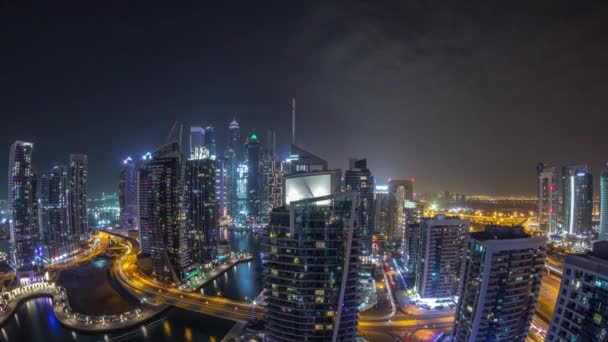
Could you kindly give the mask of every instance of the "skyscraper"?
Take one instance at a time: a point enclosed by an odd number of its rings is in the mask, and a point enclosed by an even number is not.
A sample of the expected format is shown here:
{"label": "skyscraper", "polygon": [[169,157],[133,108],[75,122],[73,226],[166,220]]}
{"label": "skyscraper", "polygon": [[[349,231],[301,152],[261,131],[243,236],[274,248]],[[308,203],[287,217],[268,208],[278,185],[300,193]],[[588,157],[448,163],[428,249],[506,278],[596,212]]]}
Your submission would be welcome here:
{"label": "skyscraper", "polygon": [[182,279],[189,264],[189,258],[187,244],[187,238],[182,205],[183,191],[183,177],[181,163],[181,155],[179,143],[175,141],[164,145],[151,155],[151,159],[146,161],[140,173],[140,198],[144,197],[140,202],[140,224],[142,228],[142,234],[149,234],[150,240],[150,250],[154,276],[161,279],[171,279],[178,282]]}
{"label": "skyscraper", "polygon": [[416,288],[421,298],[446,298],[456,296],[459,289],[465,240],[469,227],[469,220],[462,220],[458,217],[449,217],[442,215],[437,215],[432,218],[423,218],[420,223],[420,235],[417,260]]}
{"label": "skyscraper", "polygon": [[374,191],[374,224],[375,234],[387,234],[389,223],[389,200],[388,185],[376,185]]}
{"label": "skyscraper", "polygon": [[248,194],[247,190],[248,176],[248,168],[246,163],[240,163],[237,168],[236,194],[236,217],[240,216],[239,219],[242,219],[242,216],[247,216],[249,212],[248,205]]}
{"label": "skyscraper", "polygon": [[52,262],[65,258],[78,252],[78,244],[73,240],[68,228],[67,214],[68,172],[66,167],[61,165],[55,165],[47,172],[42,174],[40,178],[40,197],[39,213],[42,236],[42,240],[47,252],[49,260]]}
{"label": "skyscraper", "polygon": [[545,251],[546,237],[532,237],[526,234],[522,227],[513,227],[487,226],[485,231],[471,233],[467,235],[463,272],[460,288],[459,301],[456,312],[452,338],[456,342],[481,341],[505,341],[522,342],[526,340],[531,320],[534,314],[540,289],[545,260]]}
{"label": "skyscraper", "polygon": [[274,160],[271,165],[271,169],[269,185],[269,199],[270,211],[275,208],[281,207],[283,204],[283,182],[284,178],[285,162],[278,160]]}
{"label": "skyscraper", "polygon": [[152,190],[152,180],[147,171],[147,165],[152,159],[152,154],[149,152],[142,156],[142,160],[140,165],[137,169],[137,198],[138,200],[137,215],[139,227],[139,235],[142,255],[143,254],[151,256],[153,248],[152,247],[152,230],[154,223],[154,209],[152,201],[151,203]]}
{"label": "skyscraper", "polygon": [[120,224],[122,229],[138,229],[138,215],[137,176],[137,169],[135,163],[131,157],[127,157],[123,162],[123,168],[120,173],[119,189]]}
{"label": "skyscraper", "polygon": [[357,202],[356,225],[360,231],[361,247],[361,252],[363,256],[371,256],[372,250],[372,245],[374,214],[374,180],[370,171],[367,167],[366,159],[350,159],[350,169],[345,171],[344,178],[346,191],[354,191],[357,195]]}
{"label": "skyscraper", "polygon": [[236,217],[238,213],[237,196],[237,189],[238,169],[240,162],[240,128],[237,121],[233,120],[228,126],[229,131],[226,151],[224,154],[226,173],[226,200],[227,214],[232,217]]}
{"label": "skyscraper", "polygon": [[593,199],[593,188],[592,175],[589,173],[586,165],[576,165],[563,167],[562,176],[563,206],[563,226],[566,233],[573,235],[577,235],[588,236],[591,232],[591,226]]}
{"label": "skyscraper", "polygon": [[215,165],[214,169],[215,175],[214,179],[215,183],[215,199],[218,205],[217,209],[220,216],[223,216],[226,211],[227,196],[226,192],[227,174],[227,170],[225,169],[224,158],[217,156],[211,156],[211,159],[214,159],[214,163]]}
{"label": "skyscraper", "polygon": [[267,132],[266,140],[261,151],[261,190],[260,198],[261,196],[260,215],[267,218],[273,207],[271,200],[271,194],[273,190],[271,186],[274,177],[273,172],[275,166],[276,156],[275,148],[276,138],[275,132],[269,129]]}
{"label": "skyscraper", "polygon": [[389,179],[389,224],[387,233],[387,237],[391,240],[401,245],[404,238],[404,232],[407,222],[407,213],[404,206],[405,201],[413,202],[414,185],[413,180],[399,180]]}
{"label": "skyscraper", "polygon": [[192,126],[190,130],[190,155],[193,155],[199,153],[198,151],[205,147],[205,128],[198,126]]}
{"label": "skyscraper", "polygon": [[261,155],[260,146],[260,142],[257,135],[254,130],[249,136],[246,143],[247,159],[248,173],[247,184],[248,206],[248,211],[249,215],[258,218],[260,213],[261,201],[261,163],[260,159]]}
{"label": "skyscraper", "polygon": [[33,144],[28,142],[20,141],[15,141],[10,147],[8,178],[8,201],[10,232],[11,244],[14,250],[13,262],[17,270],[28,270],[33,269],[36,263],[36,253],[39,241],[39,227],[37,219],[36,206],[36,195],[35,176],[32,170],[32,160]]}
{"label": "skyscraper", "polygon": [[558,214],[559,202],[558,181],[559,177],[555,167],[544,167],[539,175],[538,184],[539,191],[538,196],[538,212],[539,228],[547,235],[555,234],[558,233]]}
{"label": "skyscraper", "polygon": [[88,163],[86,154],[70,154],[68,177],[68,218],[70,234],[74,241],[86,239],[89,233],[87,215],[87,181]]}
{"label": "skyscraper", "polygon": [[208,149],[211,156],[217,156],[216,137],[215,132],[215,128],[212,126],[208,126],[204,129],[205,133],[204,144],[207,149]]}
{"label": "skyscraper", "polygon": [[600,221],[599,240],[608,240],[608,167],[601,170],[600,183]]}
{"label": "skyscraper", "polygon": [[546,341],[606,341],[608,337],[608,313],[607,309],[608,297],[608,241],[598,241],[593,246],[593,252],[585,255],[566,255],[558,298],[548,332]]}
{"label": "skyscraper", "polygon": [[192,159],[186,160],[186,197],[187,233],[189,257],[192,262],[202,264],[209,262],[214,260],[216,256],[218,229],[218,216],[219,212],[215,196],[215,161],[210,158]]}
{"label": "skyscraper", "polygon": [[[272,210],[266,238],[268,242],[269,250],[265,255],[263,278],[264,288],[266,292],[266,334],[269,341],[354,341],[357,333],[358,298],[357,287],[360,248],[355,223],[356,193],[335,193],[329,196],[305,198],[289,203],[289,208],[282,207]],[[300,178],[293,186],[311,184]],[[305,188],[293,192],[306,193]]]}

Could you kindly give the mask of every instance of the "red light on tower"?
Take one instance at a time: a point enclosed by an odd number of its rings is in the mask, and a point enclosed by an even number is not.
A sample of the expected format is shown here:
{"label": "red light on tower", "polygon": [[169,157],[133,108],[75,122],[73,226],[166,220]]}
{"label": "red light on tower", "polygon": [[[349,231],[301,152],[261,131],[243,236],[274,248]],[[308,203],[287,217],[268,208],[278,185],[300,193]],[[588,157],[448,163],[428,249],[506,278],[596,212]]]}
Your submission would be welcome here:
{"label": "red light on tower", "polygon": [[555,186],[553,185],[551,185],[549,189],[552,193],[553,192],[555,191]]}
{"label": "red light on tower", "polygon": [[553,213],[554,212],[554,208],[552,207],[549,208],[549,213]]}
{"label": "red light on tower", "polygon": [[412,177],[410,180],[413,184],[415,182],[415,178]]}

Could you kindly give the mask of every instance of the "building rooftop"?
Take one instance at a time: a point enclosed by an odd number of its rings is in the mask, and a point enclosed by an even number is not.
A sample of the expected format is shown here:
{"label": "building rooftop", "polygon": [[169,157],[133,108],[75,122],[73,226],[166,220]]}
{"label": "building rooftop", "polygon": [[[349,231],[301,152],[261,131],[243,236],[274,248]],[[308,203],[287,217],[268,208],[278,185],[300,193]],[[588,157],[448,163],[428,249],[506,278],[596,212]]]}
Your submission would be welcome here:
{"label": "building rooftop", "polygon": [[596,241],[593,246],[593,251],[589,253],[580,255],[570,255],[566,256],[565,263],[583,268],[598,274],[608,277],[608,241]]}
{"label": "building rooftop", "polygon": [[483,241],[488,240],[500,240],[519,239],[530,238],[531,236],[525,232],[523,226],[508,226],[490,225],[486,225],[484,231],[470,233],[471,237],[477,240]]}

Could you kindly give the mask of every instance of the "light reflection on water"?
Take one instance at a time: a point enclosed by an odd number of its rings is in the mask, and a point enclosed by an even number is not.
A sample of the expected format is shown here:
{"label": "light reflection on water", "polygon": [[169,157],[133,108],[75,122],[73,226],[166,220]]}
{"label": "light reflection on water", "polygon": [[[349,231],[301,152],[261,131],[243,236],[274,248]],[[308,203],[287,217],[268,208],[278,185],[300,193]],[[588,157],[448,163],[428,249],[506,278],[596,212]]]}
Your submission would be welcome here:
{"label": "light reflection on water", "polygon": [[213,294],[221,293],[222,297],[238,300],[245,300],[246,296],[249,300],[255,299],[262,290],[261,277],[260,244],[260,238],[253,234],[245,232],[237,232],[224,229],[221,235],[227,235],[230,246],[233,251],[237,251],[244,250],[250,252],[254,256],[254,260],[236,265],[231,271],[225,272],[223,276],[218,277],[203,287],[204,293]]}
{"label": "light reflection on water", "polygon": [[[164,341],[168,342],[179,341],[201,341],[205,342],[214,341],[225,336],[232,327],[234,322],[176,308],[169,309],[143,327],[137,327],[130,331],[107,334],[89,334],[77,333],[62,326],[55,316],[50,298],[36,298],[25,302],[17,308],[18,315],[13,315],[1,329],[0,341],[23,341],[34,342],[59,341],[98,342],[107,340],[126,341]],[[19,325],[16,321],[19,316]]]}

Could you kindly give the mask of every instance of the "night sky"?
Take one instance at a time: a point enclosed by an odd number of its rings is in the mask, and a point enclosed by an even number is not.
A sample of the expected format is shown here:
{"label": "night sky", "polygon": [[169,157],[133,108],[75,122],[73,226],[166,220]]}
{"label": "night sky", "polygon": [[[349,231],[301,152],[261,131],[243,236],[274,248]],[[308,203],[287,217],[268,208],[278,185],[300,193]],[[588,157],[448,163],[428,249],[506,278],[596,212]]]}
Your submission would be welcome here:
{"label": "night sky", "polygon": [[[533,194],[535,190],[535,164],[541,160],[558,165],[571,162],[589,162],[596,177],[608,158],[608,1],[571,1],[321,1],[214,1],[180,2],[182,7],[166,7],[147,1],[89,1],[40,1],[35,5],[16,0],[0,0],[0,152],[0,168],[7,169],[9,146],[16,139],[34,141],[34,169],[45,172],[55,160],[66,164],[70,151],[89,154],[89,194],[116,191],[121,160],[128,155],[139,155],[161,144],[173,122],[217,126],[219,147],[224,147],[227,125],[235,115],[241,121],[242,137],[251,129],[277,129],[279,142],[286,145],[290,136],[290,97],[297,96],[297,142],[329,160],[332,168],[346,168],[349,156],[367,157],[369,167],[382,183],[388,178],[416,178],[417,191],[448,190],[452,192],[499,194]],[[0,181],[0,193],[5,197],[7,181]]]}

